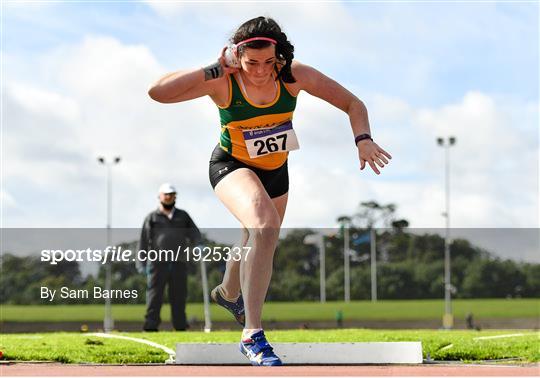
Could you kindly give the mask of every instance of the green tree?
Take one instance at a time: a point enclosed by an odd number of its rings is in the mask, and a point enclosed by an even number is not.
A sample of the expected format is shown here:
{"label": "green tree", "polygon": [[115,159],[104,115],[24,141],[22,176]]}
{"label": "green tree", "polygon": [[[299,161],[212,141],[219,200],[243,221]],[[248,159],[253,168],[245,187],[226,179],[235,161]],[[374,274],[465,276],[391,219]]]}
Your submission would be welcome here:
{"label": "green tree", "polygon": [[522,289],[526,284],[526,275],[521,271],[516,263],[510,260],[502,261],[498,259],[482,259],[477,261],[473,264],[469,264],[466,270],[462,288],[464,297],[469,298],[513,297],[521,294]]}

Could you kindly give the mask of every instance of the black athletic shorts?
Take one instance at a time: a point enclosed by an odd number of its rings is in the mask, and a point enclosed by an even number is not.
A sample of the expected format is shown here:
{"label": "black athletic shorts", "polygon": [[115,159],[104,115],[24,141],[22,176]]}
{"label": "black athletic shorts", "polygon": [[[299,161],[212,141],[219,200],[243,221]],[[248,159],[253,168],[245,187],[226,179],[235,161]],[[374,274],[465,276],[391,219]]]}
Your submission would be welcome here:
{"label": "black athletic shorts", "polygon": [[287,161],[279,168],[272,170],[264,170],[250,166],[236,159],[221,148],[218,144],[212,153],[209,165],[209,174],[210,182],[213,188],[228,174],[239,168],[247,168],[253,171],[258,177],[271,198],[276,198],[288,192],[289,186],[288,168]]}

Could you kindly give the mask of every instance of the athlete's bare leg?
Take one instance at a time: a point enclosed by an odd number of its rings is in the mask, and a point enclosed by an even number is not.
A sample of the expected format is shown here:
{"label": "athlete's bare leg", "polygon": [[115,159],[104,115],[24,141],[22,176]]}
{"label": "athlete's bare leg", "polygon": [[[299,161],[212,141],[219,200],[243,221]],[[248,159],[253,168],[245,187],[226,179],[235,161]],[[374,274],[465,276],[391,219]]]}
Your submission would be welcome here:
{"label": "athlete's bare leg", "polygon": [[217,196],[242,224],[249,237],[249,244],[252,248],[249,254],[238,263],[228,263],[222,287],[228,297],[233,298],[238,295],[238,289],[241,288],[246,311],[246,321],[245,328],[250,329],[262,328],[261,321],[262,308],[269,284],[272,272],[273,257],[279,235],[279,231],[285,212],[288,197],[287,193],[271,200],[259,179],[250,169],[241,168],[229,174],[219,182],[215,189]]}
{"label": "athlete's bare leg", "polygon": [[[222,283],[220,285],[221,289],[226,300],[233,302],[237,299],[240,293],[241,288],[240,281],[240,269],[241,261],[237,261],[231,257],[226,263],[226,269],[224,274]],[[239,244],[233,247],[239,247],[241,248],[246,246],[248,242],[249,238],[249,234],[246,229],[242,229],[242,239]]]}

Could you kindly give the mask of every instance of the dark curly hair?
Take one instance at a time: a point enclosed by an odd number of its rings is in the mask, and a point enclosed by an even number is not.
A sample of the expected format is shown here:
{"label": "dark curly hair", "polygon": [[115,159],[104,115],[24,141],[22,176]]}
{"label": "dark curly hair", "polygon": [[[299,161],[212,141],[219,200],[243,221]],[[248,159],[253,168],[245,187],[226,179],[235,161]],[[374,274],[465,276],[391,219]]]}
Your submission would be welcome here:
{"label": "dark curly hair", "polygon": [[[280,71],[276,69],[278,73],[276,80],[281,77],[284,82],[289,83],[297,82],[291,73],[291,66],[294,55],[294,47],[287,38],[286,34],[282,32],[280,27],[274,19],[261,16],[250,20],[242,24],[237,30],[229,41],[236,44],[244,40],[255,37],[267,37],[276,40],[276,58],[284,64]],[[262,49],[270,46],[272,42],[259,40],[246,43],[240,46],[238,51],[241,55],[245,48]]]}

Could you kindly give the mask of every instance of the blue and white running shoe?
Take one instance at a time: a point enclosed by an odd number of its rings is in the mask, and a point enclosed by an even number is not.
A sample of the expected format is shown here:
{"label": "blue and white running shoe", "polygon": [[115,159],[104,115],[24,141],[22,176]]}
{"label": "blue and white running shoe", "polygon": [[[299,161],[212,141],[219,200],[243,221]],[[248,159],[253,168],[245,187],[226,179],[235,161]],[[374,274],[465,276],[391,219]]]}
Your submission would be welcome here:
{"label": "blue and white running shoe", "polygon": [[248,357],[252,365],[257,366],[281,366],[282,362],[278,356],[273,351],[273,349],[267,341],[263,330],[261,330],[250,336],[251,337],[240,342],[240,351],[247,357]]}
{"label": "blue and white running shoe", "polygon": [[242,295],[240,295],[236,302],[232,302],[225,300],[221,294],[218,286],[211,291],[211,297],[214,302],[223,307],[233,314],[236,320],[240,325],[245,326],[245,310]]}

